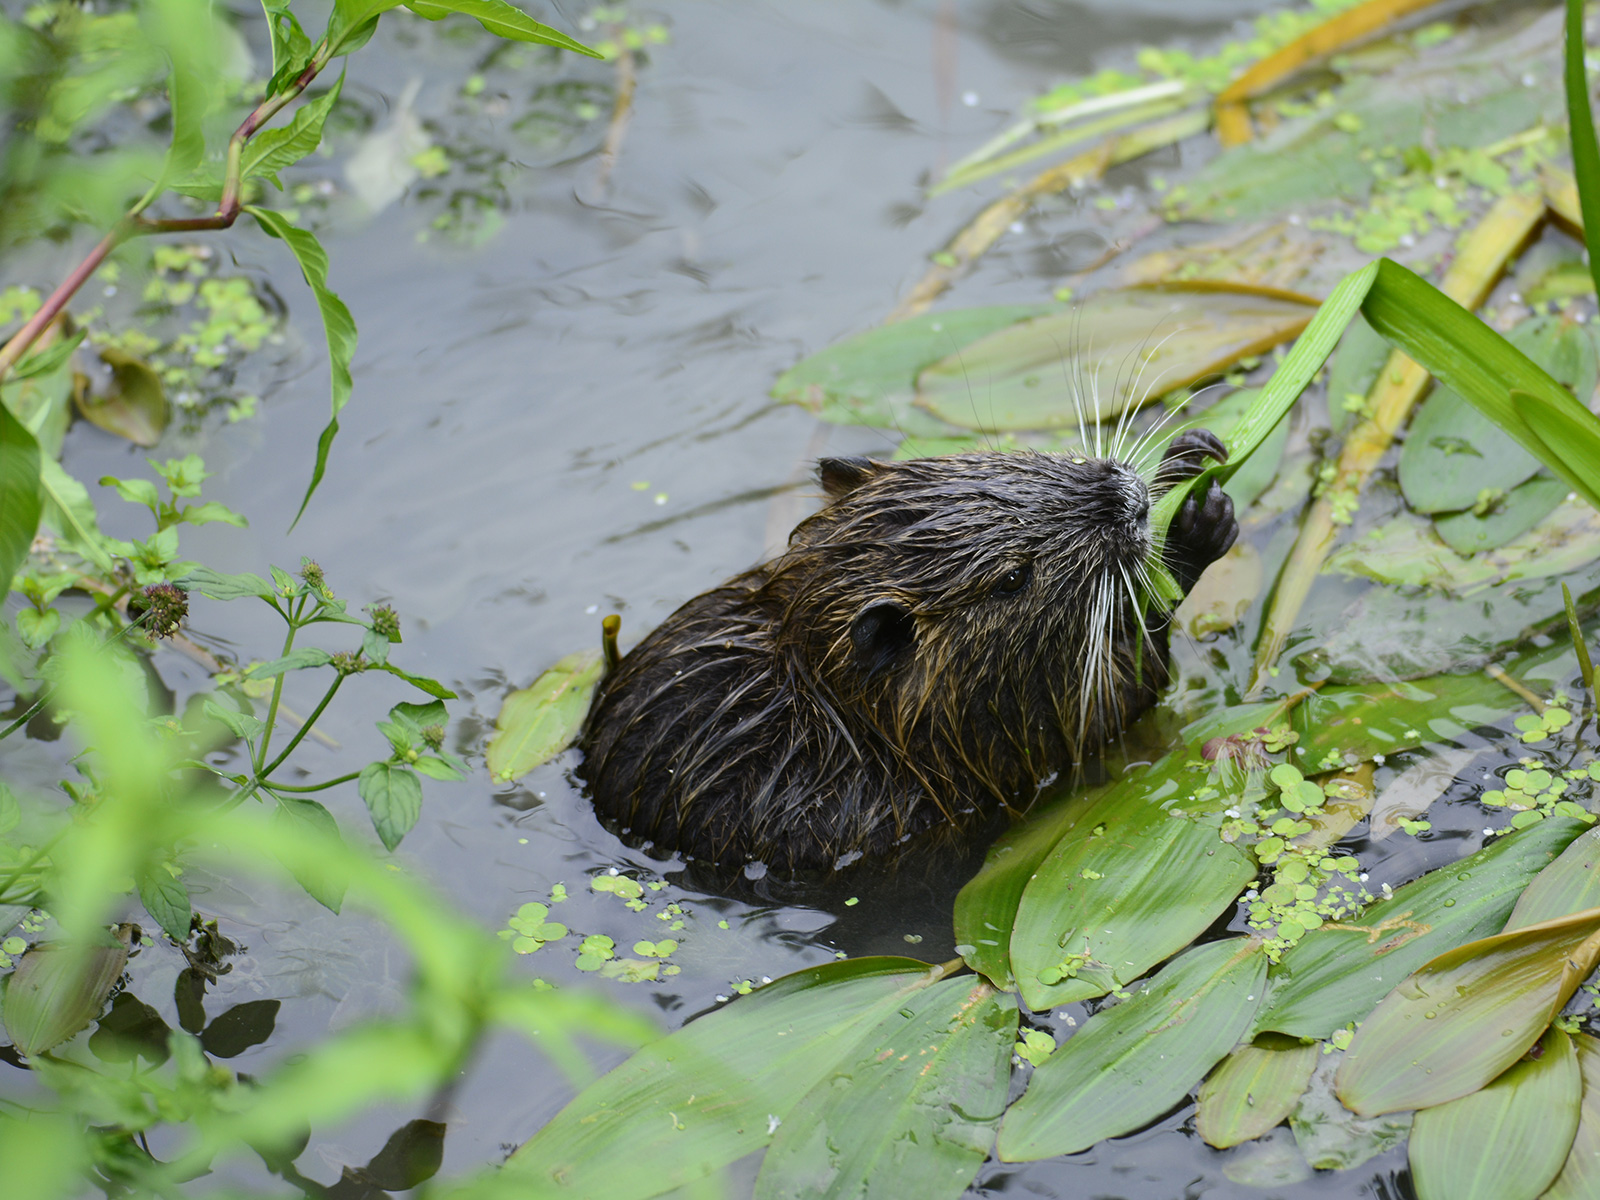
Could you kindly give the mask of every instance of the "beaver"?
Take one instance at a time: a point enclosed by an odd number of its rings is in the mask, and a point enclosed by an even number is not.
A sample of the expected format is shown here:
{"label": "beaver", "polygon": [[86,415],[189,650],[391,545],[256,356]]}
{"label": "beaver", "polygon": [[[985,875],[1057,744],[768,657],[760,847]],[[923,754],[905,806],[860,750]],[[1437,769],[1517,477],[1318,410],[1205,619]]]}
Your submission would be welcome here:
{"label": "beaver", "polygon": [[602,681],[580,740],[582,776],[601,816],[631,840],[717,864],[761,863],[789,874],[885,854],[933,826],[966,831],[1001,805],[1027,805],[1039,785],[1076,766],[1151,705],[1168,676],[1167,614],[1152,607],[1141,620],[1137,597],[1156,553],[1185,593],[1239,534],[1230,499],[1214,480],[1204,497],[1189,496],[1157,548],[1148,523],[1151,498],[1227,453],[1213,433],[1195,429],[1174,438],[1148,484],[1130,463],[1082,454],[979,452],[903,461],[829,457],[818,464],[826,505],[795,528],[782,555],[686,602],[626,655]]}

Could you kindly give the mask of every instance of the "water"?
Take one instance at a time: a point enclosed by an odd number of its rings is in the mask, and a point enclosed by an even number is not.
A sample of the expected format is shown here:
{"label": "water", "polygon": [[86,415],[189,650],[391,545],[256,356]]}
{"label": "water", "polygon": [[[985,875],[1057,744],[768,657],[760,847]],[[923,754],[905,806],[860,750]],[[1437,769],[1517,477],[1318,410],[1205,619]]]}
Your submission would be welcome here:
{"label": "water", "polygon": [[[808,891],[759,881],[731,898],[693,890],[672,863],[628,849],[601,828],[566,776],[570,758],[499,789],[481,768],[482,740],[504,695],[563,654],[598,642],[601,615],[621,612],[625,646],[687,598],[757,561],[814,502],[804,474],[819,453],[889,453],[897,439],[874,430],[833,428],[765,398],[773,377],[805,355],[881,321],[946,237],[976,209],[970,192],[924,203],[920,184],[998,129],[1025,99],[1065,75],[1130,61],[1139,44],[1205,43],[1269,4],[1239,0],[825,3],[683,0],[661,9],[672,36],[642,67],[635,112],[607,190],[597,188],[595,157],[529,147],[507,128],[550,69],[492,73],[484,96],[515,86],[505,114],[460,115],[458,89],[489,48],[487,41],[393,18],[353,62],[346,96],[382,130],[413,79],[416,115],[453,139],[511,157],[503,228],[478,249],[422,234],[442,205],[417,194],[367,219],[339,201],[322,217],[332,277],[361,326],[355,392],[324,483],[299,529],[289,534],[328,401],[313,304],[280,246],[243,230],[213,242],[247,269],[269,270],[309,348],[291,355],[256,420],[211,431],[200,444],[217,475],[207,494],[249,514],[251,530],[186,530],[184,553],[223,571],[317,559],[352,606],[392,600],[405,622],[396,661],[458,690],[451,746],[479,767],[464,785],[428,784],[423,816],[397,856],[491,928],[562,881],[573,895],[551,918],[623,942],[666,935],[653,914],[671,900],[688,909],[677,976],[657,984],[601,986],[672,1028],[735,988],[849,952],[952,958],[948,904],[974,863],[915,864]],[[212,881],[196,903],[248,949],[208,999],[210,1013],[253,998],[284,999],[276,1037],[231,1064],[256,1073],[319,1036],[397,1002],[407,968],[370,923]],[[984,1168],[979,1193],[1070,1197],[1399,1196],[1404,1152],[1268,1193],[1227,1182],[1224,1156],[1198,1143],[1187,1103],[1148,1130],[1063,1161]],[[448,1104],[445,1174],[497,1160],[566,1102],[570,1087],[523,1041],[498,1037],[471,1067]],[[1107,226],[1067,202],[1044,228],[1009,237],[952,296],[958,305],[1036,301],[1106,249]],[[308,745],[303,762],[321,778],[357,769],[382,749],[370,722],[410,689],[367,675],[321,721],[341,749]],[[375,1155],[394,1128],[422,1113],[403,1107],[318,1133],[299,1169],[324,1183]],[[249,606],[196,602],[192,624],[247,657],[273,658],[281,635]],[[107,436],[82,427],[70,437],[65,463],[80,478],[139,473],[142,460]],[[1465,828],[1427,846],[1396,838],[1370,886],[1457,858]],[[587,889],[588,876],[614,867],[670,882],[647,914]],[[135,988],[171,1022],[171,955],[150,952],[135,961]],[[563,985],[598,982],[573,970],[571,940],[523,960],[522,967]],[[170,654],[160,664],[181,698],[204,683],[199,671]],[[347,831],[368,823],[353,787],[329,796]],[[143,533],[133,515],[102,501],[108,533]],[[610,68],[568,61],[561,78],[601,82]],[[309,681],[291,682],[287,701],[303,712],[316,700]],[[595,145],[603,116],[567,149]],[[1186,165],[1175,150],[1152,164],[1170,172]],[[550,19],[573,29],[576,7]]]}

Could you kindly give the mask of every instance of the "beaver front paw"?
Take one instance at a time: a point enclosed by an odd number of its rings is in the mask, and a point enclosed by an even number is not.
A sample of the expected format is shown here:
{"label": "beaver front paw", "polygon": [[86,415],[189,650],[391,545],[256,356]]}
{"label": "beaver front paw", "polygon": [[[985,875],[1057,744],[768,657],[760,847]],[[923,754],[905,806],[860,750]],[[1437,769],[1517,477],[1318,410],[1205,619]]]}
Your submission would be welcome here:
{"label": "beaver front paw", "polygon": [[1172,574],[1186,595],[1207,567],[1228,552],[1238,537],[1239,529],[1231,499],[1216,481],[1212,480],[1202,500],[1195,495],[1188,496],[1169,526],[1163,559],[1167,568]]}
{"label": "beaver front paw", "polygon": [[1155,491],[1161,492],[1184,480],[1198,475],[1206,466],[1205,458],[1210,458],[1224,464],[1228,458],[1227,447],[1218,436],[1206,429],[1192,429],[1179,434],[1169,445],[1155,474]]}

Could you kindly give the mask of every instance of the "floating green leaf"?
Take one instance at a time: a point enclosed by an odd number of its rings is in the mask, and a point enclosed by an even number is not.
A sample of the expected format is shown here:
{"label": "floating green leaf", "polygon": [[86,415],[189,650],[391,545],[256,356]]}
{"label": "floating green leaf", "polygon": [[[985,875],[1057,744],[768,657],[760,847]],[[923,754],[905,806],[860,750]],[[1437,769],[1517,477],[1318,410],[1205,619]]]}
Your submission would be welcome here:
{"label": "floating green leaf", "polygon": [[1435,521],[1435,529],[1442,541],[1459,554],[1466,555],[1501,548],[1537,526],[1571,493],[1566,481],[1539,475],[1514,488],[1482,516],[1472,510],[1440,516]]}
{"label": "floating green leaf", "polygon": [[1572,1039],[1582,1079],[1583,1094],[1577,1130],[1566,1162],[1560,1174],[1545,1193],[1543,1200],[1589,1200],[1600,1193],[1600,1040],[1586,1033],[1576,1033]]}
{"label": "floating green leaf", "polygon": [[1392,348],[1386,338],[1374,331],[1364,318],[1359,316],[1353,318],[1340,341],[1338,351],[1330,360],[1326,391],[1330,427],[1337,433],[1343,433],[1357,410],[1361,408],[1380,372],[1392,353]]}
{"label": "floating green leaf", "polygon": [[1324,688],[1304,699],[1291,716],[1299,737],[1300,762],[1310,769],[1341,766],[1350,759],[1368,761],[1433,741],[1451,741],[1480,726],[1489,724],[1521,706],[1521,700],[1497,680],[1481,672],[1467,675],[1442,675],[1406,682],[1358,684]]}
{"label": "floating green leaf", "polygon": [[999,1158],[1012,1163],[1081,1151],[1103,1139],[1127,1133],[1168,1111],[1244,1036],[1261,1001],[1267,959],[1254,939],[1232,939],[1189,950],[1169,964],[1132,998],[1095,1015],[1034,1072],[1027,1091],[1005,1114],[998,1140]]}
{"label": "floating green leaf", "polygon": [[897,428],[912,435],[919,431],[905,426],[903,418],[909,415],[917,425],[934,426],[925,414],[910,408],[917,374],[924,368],[987,334],[1027,319],[1062,310],[1056,305],[1015,305],[958,310],[924,315],[868,331],[813,355],[779,376],[770,393],[780,401],[798,404],[831,422]]}
{"label": "floating green leaf", "polygon": [[1194,940],[1226,910],[1257,871],[1255,861],[1243,847],[1221,841],[1219,803],[1208,817],[1172,811],[1207,781],[1207,773],[1193,769],[1188,751],[1180,750],[1148,770],[1136,770],[1077,809],[1077,815],[1036,871],[1020,898],[1010,943],[1011,968],[1023,998],[1035,1011],[1096,996],[1131,982]]}
{"label": "floating green leaf", "polygon": [[1416,1116],[1409,1145],[1410,1172],[1419,1200],[1536,1200],[1561,1170],[1575,1139],[1583,1081],[1570,1039],[1560,1030],[1550,1029],[1541,1044],[1542,1055],[1516,1063],[1482,1089],[1447,1103],[1422,1109]]}
{"label": "floating green leaf", "polygon": [[0,596],[10,591],[11,580],[28,555],[41,516],[40,473],[41,457],[37,441],[4,404],[0,402]]}
{"label": "floating green leaf", "polygon": [[[297,523],[325,473],[328,456],[339,428],[338,417],[352,392],[351,364],[356,347],[357,330],[347,306],[327,285],[328,258],[313,233],[295,227],[280,213],[255,206],[245,206],[265,233],[284,242],[294,255],[313,294],[322,317],[328,350],[331,382],[331,419],[320,435],[311,479],[295,518]],[[348,5],[341,0],[335,5],[336,15],[346,8],[370,7],[376,9],[393,7],[396,0],[352,0]]]}
{"label": "floating green leaf", "polygon": [[804,970],[780,979],[646,1047],[586,1089],[510,1158],[505,1178],[524,1180],[532,1193],[618,1200],[649,1197],[693,1181],[768,1144],[797,1102],[848,1060],[864,1035],[937,980],[938,970],[908,959],[861,958]]}
{"label": "floating green leaf", "polygon": [[1298,1037],[1326,1038],[1343,1026],[1366,1017],[1379,1000],[1430,959],[1465,942],[1499,932],[1524,886],[1587,826],[1572,819],[1553,818],[1496,839],[1483,850],[1395,890],[1393,897],[1370,906],[1357,919],[1314,929],[1284,954],[1269,976],[1267,997],[1254,1029],[1275,1031]]}
{"label": "floating green leaf", "polygon": [[170,421],[172,409],[159,376],[149,365],[136,357],[111,347],[100,350],[100,357],[111,369],[111,382],[106,392],[97,398],[75,393],[79,413],[93,424],[143,447],[155,447]]}
{"label": "floating green leaf", "polygon": [[115,943],[102,946],[76,947],[58,944],[38,944],[25,954],[8,980],[0,1010],[8,1036],[22,1054],[32,1056],[49,1050],[87,1026],[103,1009],[107,996],[121,974],[129,953],[128,930],[122,927]]}
{"label": "floating green leaf", "polygon": [[886,1016],[783,1118],[763,1163],[754,1192],[756,1200],[786,1200],[791,1197],[855,1197],[892,1194],[935,1199],[962,1195],[988,1154],[1005,1100],[1017,1023],[1014,999],[968,977],[941,981],[916,994]]}
{"label": "floating green leaf", "polygon": [[1575,839],[1558,858],[1536,876],[1520,897],[1505,927],[1506,932],[1557,919],[1600,906],[1600,827],[1594,827]]}
{"label": "floating green leaf", "polygon": [[1529,1049],[1600,960],[1600,908],[1472,942],[1438,955],[1398,985],[1361,1024],[1337,1076],[1339,1099],[1358,1114],[1369,1115],[1437,1105],[1467,1095],[1486,1085]]}
{"label": "floating green leaf", "polygon": [[1195,282],[1098,292],[1067,312],[1025,321],[983,338],[923,370],[917,377],[917,404],[941,420],[958,427],[992,431],[1077,427],[1079,421],[1102,421],[1183,385],[1220,373],[1241,358],[1273,348],[1302,332],[1316,311],[1316,300],[1277,290]]}
{"label": "floating green leaf", "polygon": [[496,733],[487,748],[487,763],[491,776],[500,783],[515,780],[567,748],[576,738],[587,715],[596,688],[606,668],[599,650],[584,650],[565,657],[543,673],[528,687],[507,696],[496,719]]}
{"label": "floating green leaf", "polygon": [[1305,1091],[1322,1052],[1316,1044],[1265,1033],[1250,1044],[1234,1050],[1206,1080],[1198,1093],[1196,1130],[1206,1143],[1221,1150],[1259,1137],[1288,1118]]}

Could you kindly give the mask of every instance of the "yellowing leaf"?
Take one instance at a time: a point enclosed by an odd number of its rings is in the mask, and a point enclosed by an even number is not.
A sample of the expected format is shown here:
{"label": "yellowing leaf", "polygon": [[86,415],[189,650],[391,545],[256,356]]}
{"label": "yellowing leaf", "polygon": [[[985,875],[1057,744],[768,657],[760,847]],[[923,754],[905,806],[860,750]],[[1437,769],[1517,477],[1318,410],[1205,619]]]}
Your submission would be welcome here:
{"label": "yellowing leaf", "polygon": [[568,655],[540,675],[531,686],[508,695],[496,720],[496,732],[487,749],[487,764],[492,777],[499,782],[513,781],[567,748],[577,736],[588,713],[593,694],[606,668],[600,650],[587,650]]}

